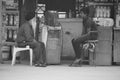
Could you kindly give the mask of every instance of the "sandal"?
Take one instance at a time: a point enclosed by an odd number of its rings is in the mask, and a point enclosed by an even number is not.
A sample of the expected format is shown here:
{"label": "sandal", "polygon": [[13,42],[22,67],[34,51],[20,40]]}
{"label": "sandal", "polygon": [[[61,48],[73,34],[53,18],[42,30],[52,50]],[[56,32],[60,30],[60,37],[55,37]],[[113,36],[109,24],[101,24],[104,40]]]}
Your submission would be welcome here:
{"label": "sandal", "polygon": [[73,67],[81,66],[82,60],[80,59],[76,59],[76,60],[72,62],[69,66],[75,66]]}

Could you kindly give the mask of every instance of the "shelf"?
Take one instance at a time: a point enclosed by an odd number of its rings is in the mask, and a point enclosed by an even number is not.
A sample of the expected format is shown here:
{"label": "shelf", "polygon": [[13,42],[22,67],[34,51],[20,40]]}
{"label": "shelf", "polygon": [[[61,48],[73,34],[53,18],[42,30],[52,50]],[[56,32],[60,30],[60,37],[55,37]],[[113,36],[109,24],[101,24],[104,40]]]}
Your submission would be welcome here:
{"label": "shelf", "polygon": [[120,30],[120,27],[115,27],[114,30]]}
{"label": "shelf", "polygon": [[57,20],[60,22],[70,22],[68,23],[73,22],[82,22],[84,20],[81,18],[62,18],[64,19],[61,18]]}
{"label": "shelf", "polygon": [[104,6],[110,5],[108,6],[113,5],[114,5],[114,3],[94,3],[94,5],[106,5]]}
{"label": "shelf", "polygon": [[16,30],[14,29],[18,29],[18,26],[4,26],[4,28]]}
{"label": "shelf", "polygon": [[12,13],[15,14],[20,12],[18,11],[2,11],[2,13]]}
{"label": "shelf", "polygon": [[15,40],[16,38],[17,31],[19,27],[19,3],[18,2],[19,0],[12,1],[8,0],[3,0],[1,1],[0,1],[1,3],[0,8],[1,6],[0,13],[1,18],[0,16],[1,24],[0,29],[1,27],[0,31],[1,31],[0,37],[1,37],[0,41],[1,39],[0,45],[6,45],[10,46],[15,45],[15,42],[11,40]]}
{"label": "shelf", "polygon": [[11,45],[15,45],[15,42],[2,42],[1,45],[9,45],[7,46]]}

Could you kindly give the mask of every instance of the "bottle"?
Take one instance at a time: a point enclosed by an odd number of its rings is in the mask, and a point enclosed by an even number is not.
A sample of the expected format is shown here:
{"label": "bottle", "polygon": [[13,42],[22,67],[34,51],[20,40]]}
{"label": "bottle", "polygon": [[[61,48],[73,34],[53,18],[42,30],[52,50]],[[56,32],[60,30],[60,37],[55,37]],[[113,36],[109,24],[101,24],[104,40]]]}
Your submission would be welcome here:
{"label": "bottle", "polygon": [[101,7],[101,15],[102,19],[104,15],[104,9],[102,5]]}
{"label": "bottle", "polygon": [[103,7],[103,16],[105,19],[106,15],[106,7]]}
{"label": "bottle", "polygon": [[15,26],[15,15],[13,13],[13,26]]}
{"label": "bottle", "polygon": [[19,16],[15,15],[14,18],[14,23],[17,27],[19,24]]}
{"label": "bottle", "polygon": [[96,16],[98,19],[99,15],[99,9],[100,11],[99,6],[97,6],[96,11]]}
{"label": "bottle", "polygon": [[76,18],[79,18],[79,11],[76,11]]}
{"label": "bottle", "polygon": [[106,12],[106,17],[109,18],[110,16],[110,7],[107,7]]}
{"label": "bottle", "polygon": [[109,6],[109,18],[111,15],[111,8]]}
{"label": "bottle", "polygon": [[18,31],[14,30],[13,37],[14,42],[17,37],[17,32]]}
{"label": "bottle", "polygon": [[12,39],[12,30],[9,29],[9,35],[8,33],[9,37],[9,41],[13,40]]}
{"label": "bottle", "polygon": [[5,25],[9,25],[9,19],[8,21],[9,15],[7,13],[5,17],[6,17],[6,20]]}
{"label": "bottle", "polygon": [[116,17],[116,27],[120,27],[120,15],[117,14]]}
{"label": "bottle", "polygon": [[10,14],[10,21],[9,22],[11,27],[13,24],[13,16],[14,15]]}
{"label": "bottle", "polygon": [[99,17],[102,17],[102,7],[99,7]]}
{"label": "bottle", "polygon": [[10,14],[7,14],[7,26],[11,25],[10,24]]}

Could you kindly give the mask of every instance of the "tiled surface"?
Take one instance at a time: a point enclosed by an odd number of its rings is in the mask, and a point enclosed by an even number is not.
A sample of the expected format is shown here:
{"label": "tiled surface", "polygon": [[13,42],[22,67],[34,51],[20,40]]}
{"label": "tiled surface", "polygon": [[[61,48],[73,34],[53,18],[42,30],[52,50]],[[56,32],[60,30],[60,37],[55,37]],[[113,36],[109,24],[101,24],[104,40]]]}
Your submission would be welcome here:
{"label": "tiled surface", "polygon": [[69,61],[67,61],[60,65],[50,65],[44,68],[43,67],[39,67],[29,66],[29,62],[22,62],[22,64],[16,64],[15,66],[11,66],[9,61],[4,64],[0,64],[0,80],[120,80],[120,66],[97,66],[95,67],[91,66],[87,66],[83,65],[82,67],[69,67],[68,65]]}

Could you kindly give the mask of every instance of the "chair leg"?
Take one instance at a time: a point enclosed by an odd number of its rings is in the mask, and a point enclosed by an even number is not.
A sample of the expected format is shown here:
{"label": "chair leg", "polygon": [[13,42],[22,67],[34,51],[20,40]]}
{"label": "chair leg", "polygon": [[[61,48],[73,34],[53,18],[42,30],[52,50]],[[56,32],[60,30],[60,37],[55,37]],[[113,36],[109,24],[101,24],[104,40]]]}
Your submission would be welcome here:
{"label": "chair leg", "polygon": [[15,63],[16,59],[16,53],[17,53],[14,49],[12,57],[12,67]]}
{"label": "chair leg", "polygon": [[32,63],[33,53],[32,49],[30,49],[30,64],[32,67]]}
{"label": "chair leg", "polygon": [[93,60],[93,65],[96,66],[96,61],[95,63],[96,57],[96,53],[94,49]]}

